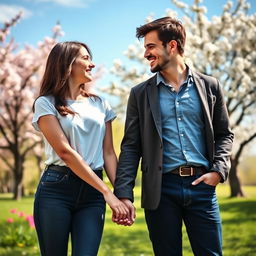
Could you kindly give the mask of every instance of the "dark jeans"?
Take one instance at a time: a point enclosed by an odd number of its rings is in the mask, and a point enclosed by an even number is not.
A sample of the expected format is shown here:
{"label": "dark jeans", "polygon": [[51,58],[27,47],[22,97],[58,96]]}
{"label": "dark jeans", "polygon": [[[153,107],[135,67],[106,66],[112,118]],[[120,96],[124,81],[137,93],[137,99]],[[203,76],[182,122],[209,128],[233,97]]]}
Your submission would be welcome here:
{"label": "dark jeans", "polygon": [[[70,170],[59,171],[53,170],[49,169],[44,172],[37,189],[34,205],[34,219],[42,256],[63,256],[67,255],[67,251],[69,236],[71,233],[72,245],[72,256],[93,256],[97,254],[103,231],[105,212],[105,201],[103,195],[78,177]],[[95,171],[98,176],[102,179],[102,171]]]}
{"label": "dark jeans", "polygon": [[163,175],[161,200],[157,210],[145,210],[145,215],[151,241],[153,246],[155,256],[182,256],[182,222],[184,222],[194,255],[199,256],[222,256],[222,235],[220,214],[214,186],[208,185],[202,182],[195,186],[191,185],[192,181],[200,176],[184,177],[177,175],[169,173]]}

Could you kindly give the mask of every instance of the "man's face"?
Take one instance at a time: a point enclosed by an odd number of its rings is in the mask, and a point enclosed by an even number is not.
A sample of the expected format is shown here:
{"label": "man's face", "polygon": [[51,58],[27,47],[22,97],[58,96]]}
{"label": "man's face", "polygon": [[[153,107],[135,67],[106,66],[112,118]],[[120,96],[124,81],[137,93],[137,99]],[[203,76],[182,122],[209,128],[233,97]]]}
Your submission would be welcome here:
{"label": "man's face", "polygon": [[159,40],[158,36],[157,31],[154,30],[146,34],[144,39],[144,43],[145,51],[144,56],[150,63],[150,68],[153,73],[162,71],[168,67],[170,63],[171,59],[169,54],[168,51],[168,45],[165,47],[163,46],[162,41]]}

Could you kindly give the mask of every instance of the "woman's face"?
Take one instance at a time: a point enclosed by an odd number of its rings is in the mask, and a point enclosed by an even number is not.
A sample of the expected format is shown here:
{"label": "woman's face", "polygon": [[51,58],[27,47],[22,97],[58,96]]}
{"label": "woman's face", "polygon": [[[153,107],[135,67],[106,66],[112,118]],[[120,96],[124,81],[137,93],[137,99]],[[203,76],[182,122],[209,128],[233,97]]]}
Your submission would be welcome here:
{"label": "woman's face", "polygon": [[91,71],[95,66],[91,59],[91,58],[86,48],[82,47],[81,46],[79,53],[79,54],[72,65],[71,77],[73,81],[77,84],[82,84],[93,81],[92,80],[92,76]]}

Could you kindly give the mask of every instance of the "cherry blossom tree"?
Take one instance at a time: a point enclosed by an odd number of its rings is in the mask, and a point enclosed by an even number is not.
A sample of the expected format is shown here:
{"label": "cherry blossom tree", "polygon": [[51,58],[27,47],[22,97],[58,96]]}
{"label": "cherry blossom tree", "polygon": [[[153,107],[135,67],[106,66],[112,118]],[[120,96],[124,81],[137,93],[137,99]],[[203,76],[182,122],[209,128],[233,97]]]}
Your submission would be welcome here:
{"label": "cherry blossom tree", "polygon": [[[244,195],[241,186],[237,173],[238,167],[242,154],[247,146],[256,136],[256,116],[255,112],[256,100],[256,14],[249,14],[250,6],[246,0],[237,0],[235,4],[231,1],[227,1],[220,16],[207,17],[207,8],[202,5],[203,0],[194,0],[193,5],[188,5],[182,2],[175,0],[171,1],[184,16],[181,20],[187,31],[187,39],[185,53],[186,63],[192,68],[204,73],[217,77],[220,81],[224,90],[227,102],[227,106],[231,121],[231,126],[235,134],[235,140],[233,152],[231,160],[232,165],[229,177],[231,192],[231,197]],[[125,53],[129,60],[129,65],[123,65],[120,60],[114,60],[114,64],[111,71],[117,78],[117,82],[112,82],[108,88],[104,88],[102,91],[117,95],[120,100],[117,106],[118,111],[124,111],[130,87],[146,79],[151,75],[148,70],[148,65],[143,56],[144,50],[141,43],[137,42],[132,45],[130,45]],[[165,15],[178,18],[178,14],[171,9],[167,9]],[[146,22],[150,21],[154,18],[152,16],[147,18]]]}
{"label": "cherry blossom tree", "polygon": [[21,12],[9,22],[5,23],[2,29],[0,29],[0,93],[1,97],[0,104],[0,159],[13,175],[14,185],[14,199],[19,199],[22,195],[22,182],[24,170],[24,165],[27,155],[34,150],[39,157],[41,155],[35,147],[41,143],[41,137],[35,133],[31,125],[32,115],[32,108],[33,102],[38,93],[40,80],[45,64],[45,62],[50,50],[56,42],[58,37],[62,35],[61,27],[57,24],[53,29],[53,33],[52,37],[47,37],[41,42],[39,42],[37,47],[27,46],[20,49],[13,39],[9,36],[10,30],[21,18]]}

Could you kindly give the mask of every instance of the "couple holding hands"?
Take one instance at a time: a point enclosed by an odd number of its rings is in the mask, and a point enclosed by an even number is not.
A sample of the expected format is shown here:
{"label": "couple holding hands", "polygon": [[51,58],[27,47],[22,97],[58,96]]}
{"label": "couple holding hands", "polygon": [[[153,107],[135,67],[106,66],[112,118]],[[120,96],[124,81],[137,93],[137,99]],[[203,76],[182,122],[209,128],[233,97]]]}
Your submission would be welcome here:
{"label": "couple holding hands", "polygon": [[[131,89],[127,109],[124,135],[121,146],[121,151],[118,162],[113,146],[111,123],[116,115],[106,101],[88,89],[88,84],[93,80],[91,70],[95,67],[90,49],[86,44],[78,42],[66,42],[55,44],[48,57],[39,95],[33,105],[34,113],[32,124],[35,129],[41,132],[45,143],[46,167],[41,178],[36,192],[34,204],[34,219],[42,256],[67,256],[68,240],[71,233],[72,256],[92,256],[97,255],[103,231],[106,202],[113,212],[112,219],[115,223],[128,226],[135,222],[135,209],[133,205],[133,190],[140,160],[142,172],[142,206],[145,212],[145,217],[154,254],[158,256],[182,256],[182,222],[185,223],[194,256],[222,255],[222,239],[221,222],[215,188],[218,183],[226,181],[230,165],[229,160],[232,146],[233,134],[230,130],[228,116],[221,87],[217,79],[197,72],[187,66],[183,57],[186,35],[182,22],[170,17],[165,17],[153,21],[137,28],[137,38],[144,38],[145,56],[149,63],[154,76]],[[114,188],[114,192],[102,181],[103,168]]]}

